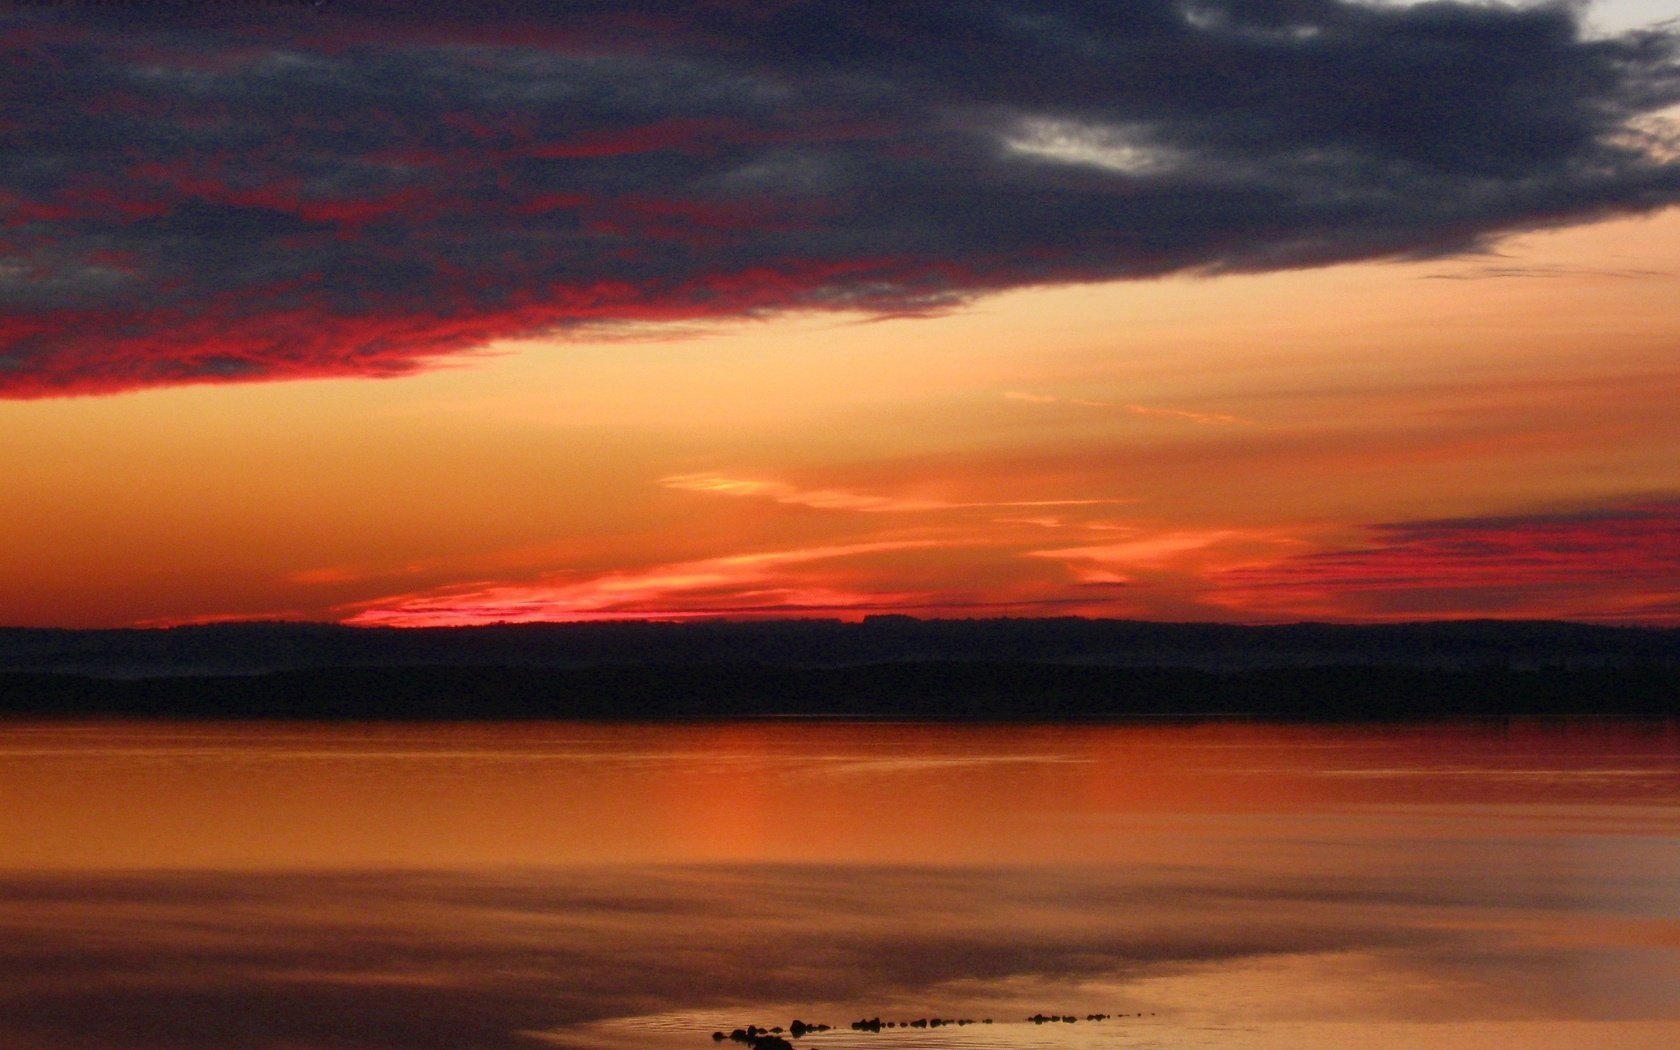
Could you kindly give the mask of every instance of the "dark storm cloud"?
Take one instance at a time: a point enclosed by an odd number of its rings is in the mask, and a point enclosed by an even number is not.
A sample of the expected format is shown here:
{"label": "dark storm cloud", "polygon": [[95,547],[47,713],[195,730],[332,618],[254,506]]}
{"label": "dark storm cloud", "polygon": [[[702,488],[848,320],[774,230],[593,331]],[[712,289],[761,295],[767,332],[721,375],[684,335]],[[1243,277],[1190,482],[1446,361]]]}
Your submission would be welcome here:
{"label": "dark storm cloud", "polygon": [[7,11],[0,186],[0,395],[28,397],[202,381],[403,373],[495,338],[608,324],[839,308],[891,314],[941,309],[988,290],[1033,284],[1296,267],[1473,249],[1508,231],[1666,206],[1680,198],[1680,160],[1648,115],[1680,99],[1675,35],[1656,31],[1586,40],[1571,6],[1507,8],[1446,2],[1393,9],[1331,0],[1011,0],[872,4],[717,1],[712,3],[330,4],[324,11],[260,5],[68,5]]}

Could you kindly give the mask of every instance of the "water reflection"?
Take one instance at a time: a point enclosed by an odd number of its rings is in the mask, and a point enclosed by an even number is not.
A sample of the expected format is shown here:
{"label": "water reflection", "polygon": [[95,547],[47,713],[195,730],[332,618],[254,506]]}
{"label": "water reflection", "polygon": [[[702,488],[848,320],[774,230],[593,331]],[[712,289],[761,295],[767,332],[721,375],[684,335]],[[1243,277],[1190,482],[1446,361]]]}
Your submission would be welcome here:
{"label": "water reflection", "polygon": [[[1000,1017],[990,1029],[825,1034],[800,1041],[819,1050],[1189,1047],[1673,1047],[1680,1040],[1680,738],[1668,727],[1437,727],[1392,731],[1226,726],[1031,728],[749,724],[669,727],[536,726],[374,727],[10,726],[0,733],[0,1045],[22,1048],[505,1048],[550,1045],[709,1047],[713,1028],[878,1014]],[[1135,1021],[1041,1031],[1018,1020],[1037,1011],[1152,1013]]]}

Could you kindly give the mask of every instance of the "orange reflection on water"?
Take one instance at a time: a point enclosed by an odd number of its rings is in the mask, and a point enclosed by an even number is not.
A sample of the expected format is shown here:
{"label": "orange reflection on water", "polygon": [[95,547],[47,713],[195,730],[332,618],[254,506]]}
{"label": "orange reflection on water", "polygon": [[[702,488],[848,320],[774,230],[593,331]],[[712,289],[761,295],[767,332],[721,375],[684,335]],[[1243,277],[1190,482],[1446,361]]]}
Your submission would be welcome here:
{"label": "orange reflection on water", "polygon": [[0,732],[0,866],[9,869],[478,867],[720,861],[873,864],[1112,863],[1243,857],[1257,840],[1294,841],[1336,826],[1342,836],[1392,838],[1419,821],[1468,820],[1466,835],[1535,834],[1564,818],[1637,833],[1649,820],[1666,827],[1680,792],[1680,735],[1672,726],[1323,728],[1228,724],[1141,726],[974,726],[758,722],[684,725],[11,725]]}
{"label": "orange reflection on water", "polygon": [[[0,1044],[22,1050],[279,1047],[701,1050],[714,1029],[811,1017],[841,1025],[803,1050],[1342,1050],[1357,1046],[1451,1050],[1616,1048],[1670,1050],[1680,1035],[1680,735],[1674,727],[1609,724],[1320,728],[1253,725],[985,726],[756,722],[682,725],[3,725],[0,739]],[[863,1036],[844,1027],[849,1017],[998,1016],[997,1026]],[[1040,1029],[1019,1020],[1036,1010],[1130,1012],[1129,1022]]]}

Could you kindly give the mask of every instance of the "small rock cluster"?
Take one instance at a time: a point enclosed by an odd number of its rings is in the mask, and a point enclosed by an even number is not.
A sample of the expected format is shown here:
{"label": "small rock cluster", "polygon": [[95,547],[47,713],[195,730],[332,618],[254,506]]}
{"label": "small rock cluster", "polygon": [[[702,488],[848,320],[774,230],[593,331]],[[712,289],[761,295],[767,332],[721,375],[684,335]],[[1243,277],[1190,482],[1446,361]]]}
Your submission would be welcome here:
{"label": "small rock cluster", "polygon": [[[764,1028],[752,1024],[728,1032],[716,1031],[711,1035],[714,1042],[732,1041],[743,1044],[749,1050],[794,1050],[794,1046],[785,1036],[798,1039],[812,1033],[831,1031],[831,1026],[824,1024],[811,1024],[795,1018],[785,1029],[780,1026]],[[883,1021],[879,1016],[851,1021],[850,1027],[853,1031],[875,1033],[888,1029],[928,1029],[976,1024],[992,1025],[992,1018],[977,1020],[966,1018],[921,1018],[911,1021]],[[1075,1023],[1081,1019],[1078,1015],[1047,1015],[1038,1012],[1024,1020],[1037,1025],[1049,1023]],[[1082,1018],[1088,1022],[1101,1022],[1111,1018],[1144,1017],[1143,1012],[1132,1014],[1089,1013]]]}
{"label": "small rock cluster", "polygon": [[[761,1028],[755,1025],[748,1025],[743,1028],[737,1028],[727,1034],[716,1030],[712,1035],[713,1042],[732,1041],[744,1044],[750,1050],[793,1050],[793,1044],[783,1036],[784,1031],[782,1027]],[[827,1024],[810,1024],[795,1018],[785,1031],[791,1037],[797,1039],[811,1033],[831,1030]]]}
{"label": "small rock cluster", "polygon": [[[1034,1024],[1057,1023],[1075,1023],[1080,1019],[1074,1015],[1052,1015],[1048,1016],[1039,1013],[1026,1018],[1025,1020]],[[1092,1022],[1099,1022],[1115,1017],[1144,1017],[1145,1013],[1140,1012],[1133,1014],[1120,1014],[1096,1013],[1084,1015],[1084,1020]]]}
{"label": "small rock cluster", "polygon": [[976,1023],[991,1024],[992,1020],[988,1018],[978,1022],[971,1019],[922,1018],[914,1021],[892,1022],[884,1022],[878,1017],[853,1021],[850,1026],[853,1030],[878,1033],[884,1029],[896,1028],[913,1028],[918,1029],[937,1028],[947,1026],[964,1026]]}

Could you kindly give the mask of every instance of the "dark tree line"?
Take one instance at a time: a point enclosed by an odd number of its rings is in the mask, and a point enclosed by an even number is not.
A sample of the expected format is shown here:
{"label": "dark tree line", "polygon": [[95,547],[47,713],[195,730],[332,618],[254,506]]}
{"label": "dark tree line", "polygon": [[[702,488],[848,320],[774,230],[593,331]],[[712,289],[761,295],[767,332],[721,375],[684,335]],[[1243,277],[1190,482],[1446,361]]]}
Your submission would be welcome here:
{"label": "dark tree line", "polygon": [[1135,667],[1029,662],[939,660],[796,668],[754,663],[618,664],[579,667],[409,666],[316,668],[259,674],[116,678],[44,673],[0,673],[0,715],[413,720],[543,719],[643,720],[818,716],[961,721],[1067,721],[1145,717],[1240,717],[1290,721],[1389,721],[1542,716],[1680,718],[1680,667],[1651,665],[1523,668],[1497,665],[1463,668],[1369,665],[1324,665],[1216,671],[1184,667]]}

